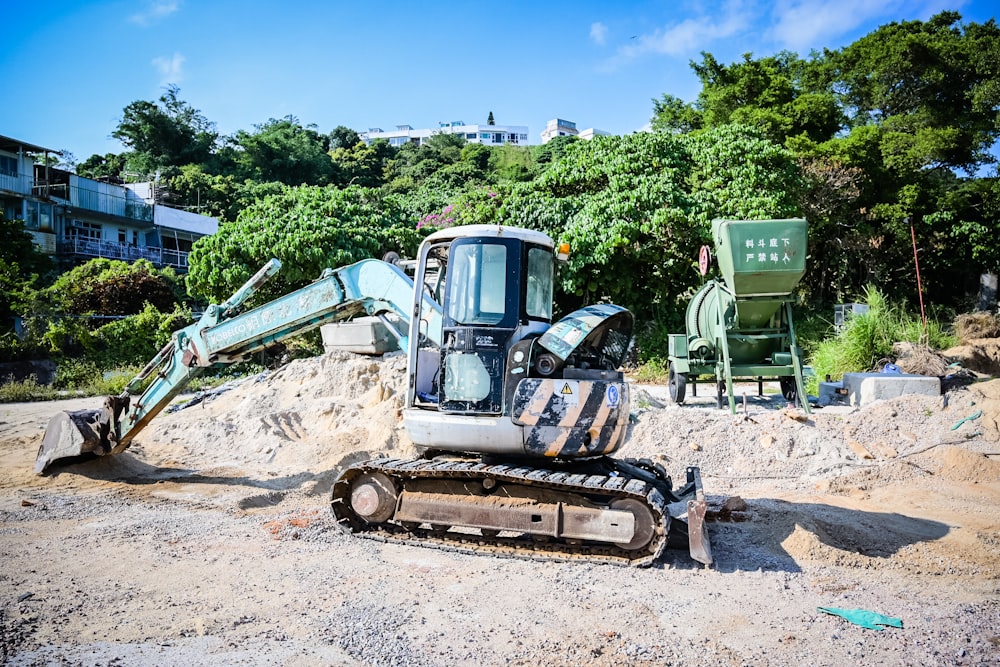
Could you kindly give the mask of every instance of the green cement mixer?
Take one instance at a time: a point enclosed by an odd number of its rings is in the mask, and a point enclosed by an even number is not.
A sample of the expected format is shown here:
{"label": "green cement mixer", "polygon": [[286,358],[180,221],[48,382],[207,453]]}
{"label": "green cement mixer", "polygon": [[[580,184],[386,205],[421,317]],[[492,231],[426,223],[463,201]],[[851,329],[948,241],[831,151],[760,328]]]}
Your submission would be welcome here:
{"label": "green cement mixer", "polygon": [[[807,245],[807,222],[803,219],[747,221],[716,219],[711,225],[721,279],[710,279],[692,298],[686,311],[686,333],[669,335],[669,388],[671,399],[678,404],[684,403],[687,385],[691,384],[695,396],[699,376],[710,375],[717,388],[718,406],[723,408],[723,398],[726,394],[731,412],[737,411],[732,382],[738,379],[755,381],[762,395],[763,381],[778,379],[783,396],[791,402],[797,400],[808,414],[809,407],[804,388],[801,352],[796,343],[791,310],[792,294],[804,274]],[[712,260],[707,246],[702,249],[699,265],[706,276]]]}

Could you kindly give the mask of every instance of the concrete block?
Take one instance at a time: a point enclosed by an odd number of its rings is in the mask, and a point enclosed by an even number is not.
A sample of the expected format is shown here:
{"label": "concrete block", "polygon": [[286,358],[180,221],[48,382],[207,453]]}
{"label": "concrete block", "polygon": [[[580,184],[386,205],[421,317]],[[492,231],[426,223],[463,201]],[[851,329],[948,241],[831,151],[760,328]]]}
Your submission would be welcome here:
{"label": "concrete block", "polygon": [[[348,322],[335,323],[322,325],[320,329],[325,352],[338,350],[364,354],[379,355],[399,349],[398,342],[381,320],[376,317],[360,317]],[[392,323],[399,329],[398,321]]]}
{"label": "concrete block", "polygon": [[819,388],[818,405],[822,407],[833,405],[847,405],[847,397],[843,382],[819,382]]}
{"label": "concrete block", "polygon": [[849,403],[853,406],[864,406],[878,400],[890,399],[904,395],[914,394],[932,396],[941,396],[940,381],[938,377],[908,374],[876,373],[846,373],[843,379],[843,385],[847,392]]}

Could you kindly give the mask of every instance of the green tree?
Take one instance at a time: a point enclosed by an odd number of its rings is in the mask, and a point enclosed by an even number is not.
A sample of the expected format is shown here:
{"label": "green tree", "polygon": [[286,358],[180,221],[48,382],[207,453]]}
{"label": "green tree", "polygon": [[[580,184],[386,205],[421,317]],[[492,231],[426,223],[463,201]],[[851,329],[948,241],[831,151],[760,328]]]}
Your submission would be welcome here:
{"label": "green tree", "polygon": [[108,179],[119,179],[127,169],[127,155],[108,153],[102,156],[95,154],[77,165],[76,172],[80,176],[97,180]]}
{"label": "green tree", "polygon": [[326,187],[301,186],[286,189],[253,202],[242,211],[235,222],[223,224],[217,234],[198,239],[189,258],[188,290],[193,295],[217,302],[224,300],[273,256],[284,263],[281,272],[267,284],[257,300],[263,302],[314,281],[325,268],[337,268],[369,257],[380,257],[389,250],[412,257],[421,238],[413,222],[396,198],[384,195],[381,191],[353,186],[342,190]]}
{"label": "green tree", "polygon": [[703,113],[693,105],[685,102],[676,96],[664,93],[659,100],[653,99],[653,116],[651,120],[651,126],[654,131],[681,133],[687,133],[702,128],[704,124]]}
{"label": "green tree", "polygon": [[666,95],[654,104],[653,128],[680,131],[738,123],[758,128],[773,141],[783,144],[788,137],[804,136],[813,141],[823,141],[832,137],[842,126],[844,119],[837,100],[832,91],[820,85],[815,63],[803,60],[791,52],[784,51],[772,56],[754,59],[751,54],[744,54],[742,61],[728,66],[718,62],[711,54],[703,53],[701,63],[692,63],[692,67],[704,86],[695,105],[687,105],[675,98]]}
{"label": "green tree", "polygon": [[534,145],[530,147],[536,167],[539,172],[543,171],[548,168],[551,164],[564,155],[569,145],[581,140],[575,136],[556,136],[544,144],[538,145]]}
{"label": "green tree", "polygon": [[102,258],[95,258],[62,274],[40,294],[40,305],[52,315],[131,315],[141,312],[148,302],[162,312],[170,312],[182,298],[181,281],[172,268],[157,269],[147,260],[138,260],[133,263]]}
{"label": "green tree", "polygon": [[123,111],[123,118],[111,134],[130,150],[127,159],[128,169],[147,174],[166,167],[178,167],[188,164],[198,164],[208,160],[218,138],[214,126],[197,110],[178,98],[179,88],[171,84],[157,102],[135,101],[126,106]]}
{"label": "green tree", "polygon": [[826,53],[830,78],[850,113],[850,126],[855,127],[876,124],[883,128],[882,153],[890,168],[909,170],[940,166],[972,170],[996,161],[989,151],[1000,135],[1000,30],[992,18],[984,24],[962,24],[958,12],[945,11],[925,22],[913,21],[886,24],[839,51]]}
{"label": "green tree", "polygon": [[440,132],[434,134],[418,146],[414,143],[408,143],[401,147],[394,157],[386,166],[385,173],[393,191],[402,192],[414,189],[437,172],[460,161],[466,141],[463,135]]}
{"label": "green tree", "polygon": [[0,360],[11,360],[26,350],[24,345],[14,335],[14,318],[27,314],[37,288],[52,278],[53,266],[50,258],[39,250],[30,234],[26,232],[21,220],[8,220],[0,213]]}
{"label": "green tree", "polygon": [[321,135],[311,126],[302,126],[293,115],[280,119],[272,119],[261,125],[255,126],[255,132],[238,131],[230,140],[238,150],[236,154],[238,180],[275,181],[290,185],[327,185],[334,181],[334,164],[327,151],[329,138]]}
{"label": "green tree", "polygon": [[239,187],[234,176],[211,175],[200,165],[184,165],[177,174],[168,179],[167,188],[174,195],[174,199],[170,202],[171,206],[193,211],[223,220],[234,220],[239,211],[238,196]]}
{"label": "green tree", "polygon": [[362,141],[360,135],[354,130],[342,125],[335,127],[329,136],[329,147],[331,150],[339,148],[352,148]]}
{"label": "green tree", "polygon": [[337,179],[335,184],[343,187],[354,185],[365,187],[379,187],[385,183],[385,174],[387,165],[394,157],[397,151],[383,139],[378,139],[368,145],[360,141],[350,145],[342,145],[334,147],[330,153]]}

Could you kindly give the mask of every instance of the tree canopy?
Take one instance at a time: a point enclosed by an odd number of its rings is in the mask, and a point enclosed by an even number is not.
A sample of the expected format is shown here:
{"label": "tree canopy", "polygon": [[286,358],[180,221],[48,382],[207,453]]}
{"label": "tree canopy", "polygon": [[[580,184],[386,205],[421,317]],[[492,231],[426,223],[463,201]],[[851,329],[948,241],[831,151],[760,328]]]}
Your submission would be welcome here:
{"label": "tree canopy", "polygon": [[87,159],[76,167],[83,176],[109,177],[126,170],[161,174],[174,205],[215,215],[223,222],[218,233],[197,242],[189,258],[188,292],[197,299],[222,300],[274,255],[285,267],[264,297],[305,284],[323,270],[393,250],[411,256],[424,233],[442,226],[489,222],[537,229],[573,246],[570,262],[560,271],[557,303],[564,309],[604,299],[627,305],[645,322],[676,323],[683,315],[685,297],[702,281],[695,264],[698,246],[709,242],[710,219],[804,216],[809,220],[809,268],[801,286],[805,298],[817,305],[857,299],[871,281],[892,294],[916,300],[912,237],[916,238],[925,295],[935,304],[959,309],[977,288],[980,271],[1000,271],[1000,245],[995,241],[1000,202],[995,153],[1000,133],[1000,33],[994,21],[966,24],[956,12],[943,12],[928,20],[890,23],[840,49],[800,55],[786,51],[760,56],[748,53],[729,64],[706,52],[690,64],[702,86],[696,99],[687,103],[668,91],[652,101],[651,132],[591,140],[560,136],[543,145],[495,147],[466,141],[462,135],[439,132],[421,143],[366,142],[358,132],[339,124],[327,133],[290,115],[224,137],[171,86],[157,101],[133,101],[113,133],[127,150]]}
{"label": "tree canopy", "polygon": [[324,269],[340,267],[367,258],[380,257],[390,250],[413,256],[421,236],[394,197],[376,190],[354,186],[341,190],[329,187],[301,186],[282,190],[250,203],[239,215],[235,222],[223,224],[216,234],[198,239],[189,258],[188,288],[192,294],[216,302],[223,301],[272,257],[283,262],[282,272],[268,283],[260,298],[264,300],[300,287],[317,278]]}
{"label": "tree canopy", "polygon": [[131,151],[127,158],[128,169],[142,173],[149,174],[166,167],[178,167],[187,164],[204,162],[208,159],[218,137],[214,127],[200,112],[178,97],[179,88],[171,84],[157,102],[135,101],[125,107],[122,119],[111,134]]}

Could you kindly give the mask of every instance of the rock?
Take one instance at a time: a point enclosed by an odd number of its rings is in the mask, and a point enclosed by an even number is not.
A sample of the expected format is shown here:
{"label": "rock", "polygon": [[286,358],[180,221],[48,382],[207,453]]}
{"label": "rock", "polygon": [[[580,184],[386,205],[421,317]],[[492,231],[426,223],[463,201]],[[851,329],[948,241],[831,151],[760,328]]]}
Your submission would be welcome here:
{"label": "rock", "polygon": [[874,457],[866,447],[857,441],[848,439],[847,444],[859,458],[873,461]]}
{"label": "rock", "polygon": [[739,496],[731,496],[725,500],[721,508],[723,512],[731,513],[732,512],[741,512],[747,510],[747,503]]}

